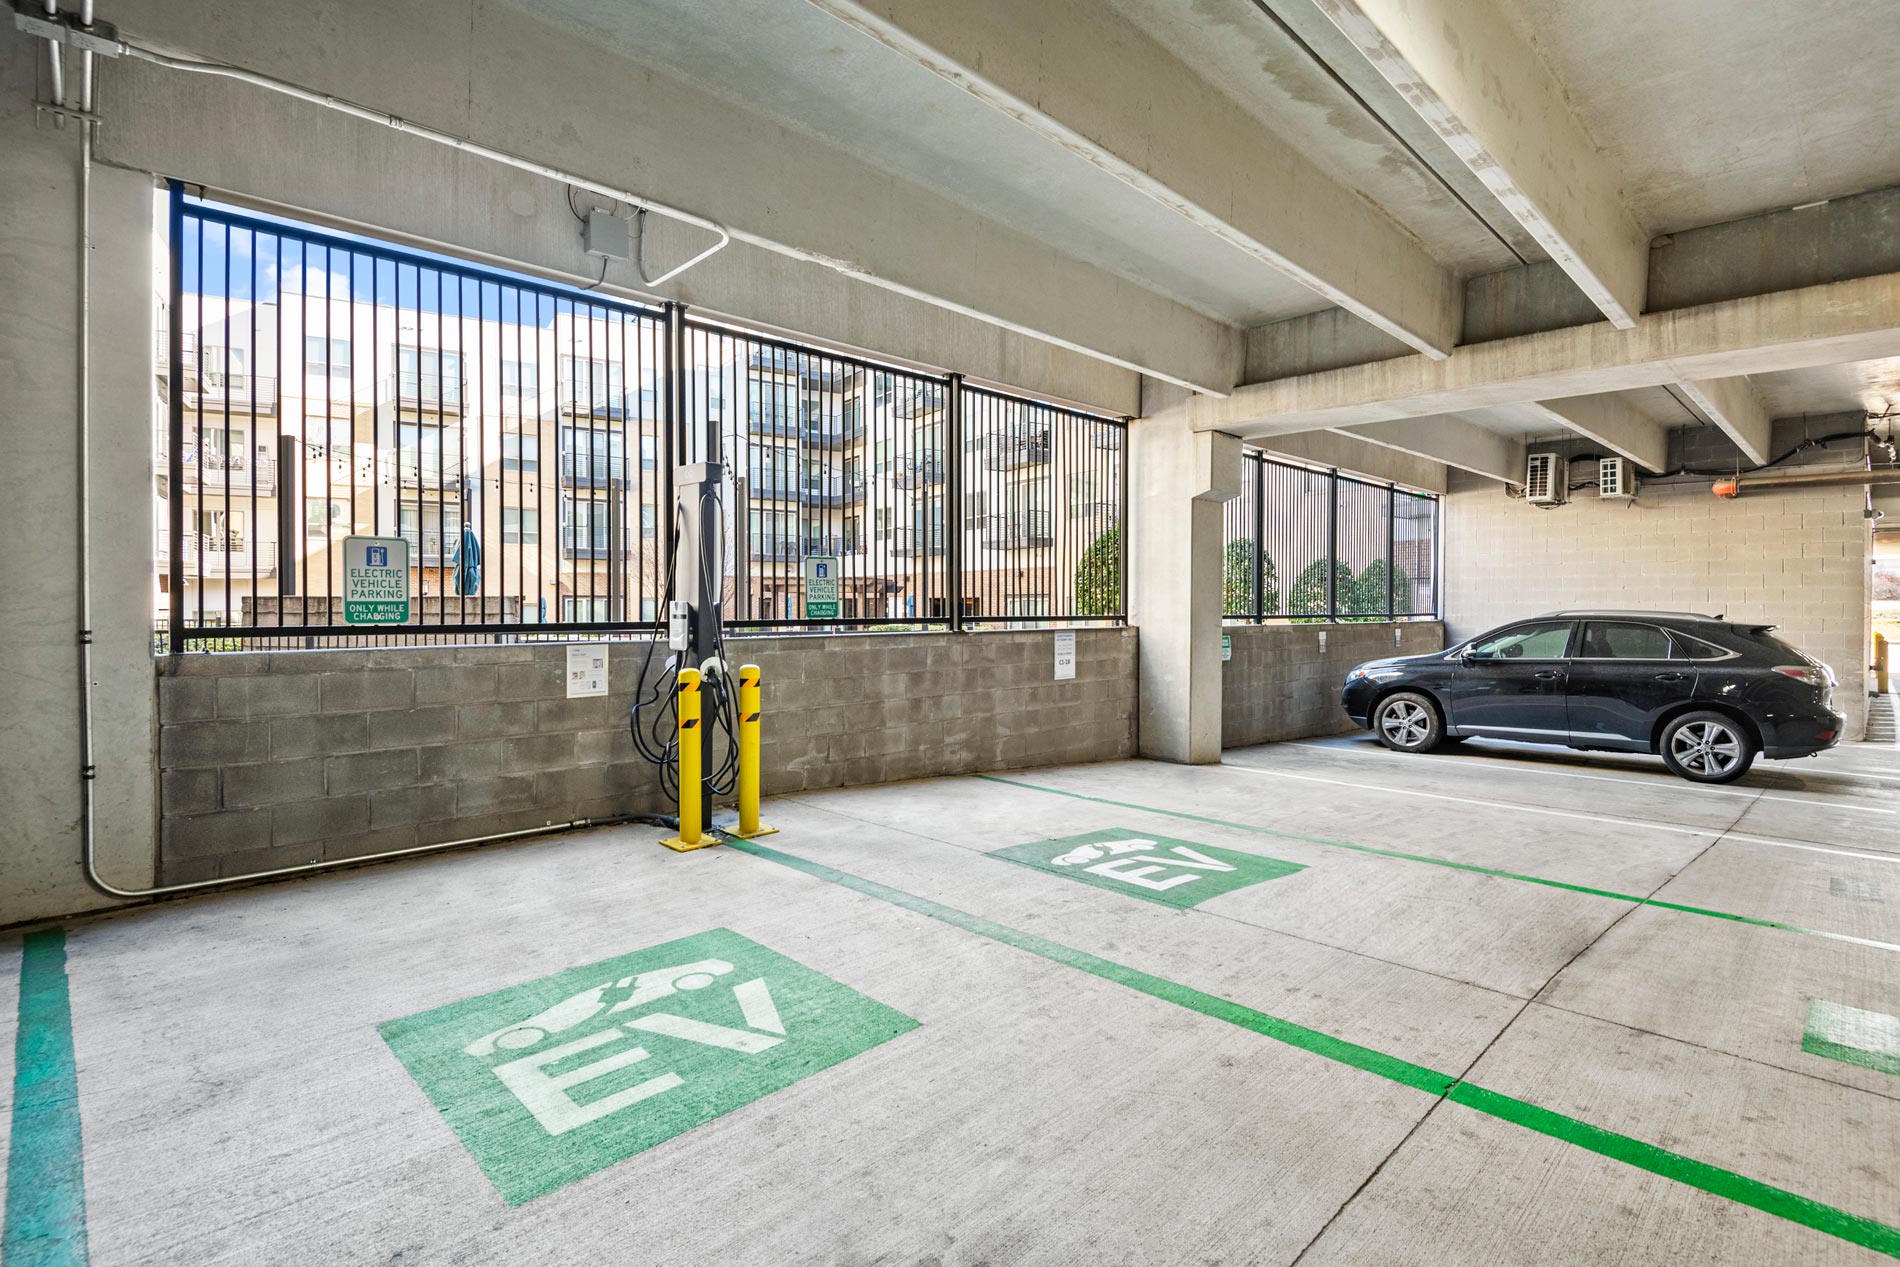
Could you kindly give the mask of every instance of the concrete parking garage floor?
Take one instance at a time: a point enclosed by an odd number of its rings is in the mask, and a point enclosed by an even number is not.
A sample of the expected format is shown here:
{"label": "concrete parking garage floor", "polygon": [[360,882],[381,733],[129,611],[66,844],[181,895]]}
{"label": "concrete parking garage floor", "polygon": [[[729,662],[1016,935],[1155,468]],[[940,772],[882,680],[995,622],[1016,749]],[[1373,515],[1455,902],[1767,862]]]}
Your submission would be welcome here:
{"label": "concrete parking garage floor", "polygon": [[[1448,754],[1406,758],[1349,738],[1232,751],[1220,768],[1124,762],[836,791],[769,803],[767,840],[673,855],[647,827],[608,829],[150,907],[65,928],[36,932],[0,940],[0,1088],[26,1096],[32,1146],[13,1139],[7,1250],[23,1255],[84,1240],[93,1264],[571,1263],[1285,1264],[1861,1263],[1900,1252],[1900,751],[1865,744],[1757,770],[1732,788],[1691,787],[1642,758],[1598,758],[1476,742]],[[581,966],[680,967],[632,953],[717,929],[735,970],[695,997],[698,1033],[641,1012],[639,1079],[711,1051],[686,1080],[571,1131],[482,1134],[509,1102],[462,1043],[485,1022],[462,1002],[536,981],[508,1022],[596,983]],[[66,994],[76,1106],[60,1096],[58,1010],[21,1000],[23,945],[29,996]],[[649,1132],[631,1144],[591,1134],[615,1119]],[[758,963],[772,1006],[736,986]],[[15,1016],[36,1025],[15,1068]]]}

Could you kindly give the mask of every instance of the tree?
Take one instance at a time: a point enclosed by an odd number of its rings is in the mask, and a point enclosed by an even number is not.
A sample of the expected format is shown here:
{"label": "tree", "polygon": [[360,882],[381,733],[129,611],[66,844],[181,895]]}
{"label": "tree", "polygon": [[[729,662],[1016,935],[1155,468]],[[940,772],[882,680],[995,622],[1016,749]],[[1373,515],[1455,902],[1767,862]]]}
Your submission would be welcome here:
{"label": "tree", "polygon": [[1083,616],[1103,616],[1116,614],[1122,611],[1122,588],[1120,526],[1114,525],[1105,530],[1084,551],[1078,563],[1075,575],[1076,614]]}
{"label": "tree", "polygon": [[[1234,616],[1249,616],[1253,614],[1254,565],[1256,545],[1251,539],[1237,539],[1228,544],[1224,557],[1223,582],[1223,613]],[[1279,610],[1276,568],[1269,555],[1261,560],[1261,615],[1271,615]]]}
{"label": "tree", "polygon": [[[1388,613],[1387,561],[1380,559],[1369,564],[1352,583],[1349,596],[1342,591],[1340,610],[1358,615],[1385,617]],[[1390,595],[1394,608],[1402,610],[1410,604],[1410,579],[1402,567],[1392,567],[1390,571],[1392,580]]]}
{"label": "tree", "polygon": [[1288,613],[1295,616],[1326,616],[1328,612],[1328,573],[1332,573],[1334,590],[1341,607],[1350,599],[1355,576],[1349,566],[1342,562],[1335,564],[1329,556],[1321,556],[1303,570],[1295,581],[1289,594]]}
{"label": "tree", "polygon": [[1250,616],[1253,611],[1254,568],[1255,546],[1253,541],[1243,538],[1229,542],[1225,551],[1223,574],[1223,614],[1236,616]]}

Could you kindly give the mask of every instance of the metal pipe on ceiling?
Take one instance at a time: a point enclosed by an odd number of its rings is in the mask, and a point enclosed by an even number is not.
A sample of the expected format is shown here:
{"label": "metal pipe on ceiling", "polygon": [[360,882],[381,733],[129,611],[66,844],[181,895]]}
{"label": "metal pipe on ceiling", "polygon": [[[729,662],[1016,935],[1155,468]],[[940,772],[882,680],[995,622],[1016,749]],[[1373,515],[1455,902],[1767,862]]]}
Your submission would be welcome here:
{"label": "metal pipe on ceiling", "polygon": [[1873,469],[1860,468],[1841,471],[1801,472],[1744,474],[1718,481],[1712,485],[1712,492],[1719,497],[1732,499],[1750,492],[1794,488],[1861,487],[1900,485],[1900,466]]}

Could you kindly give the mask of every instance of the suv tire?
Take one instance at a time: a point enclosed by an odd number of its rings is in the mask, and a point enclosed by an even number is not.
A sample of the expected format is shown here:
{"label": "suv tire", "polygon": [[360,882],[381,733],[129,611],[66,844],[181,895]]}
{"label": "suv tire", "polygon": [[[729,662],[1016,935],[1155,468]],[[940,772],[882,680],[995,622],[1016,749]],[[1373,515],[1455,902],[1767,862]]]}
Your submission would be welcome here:
{"label": "suv tire", "polygon": [[1733,782],[1747,773],[1756,755],[1755,746],[1745,727],[1726,714],[1713,711],[1697,711],[1682,715],[1669,723],[1660,736],[1659,750],[1665,764],[1672,772],[1692,782],[1714,784]]}
{"label": "suv tire", "polygon": [[1435,704],[1427,695],[1413,691],[1398,691],[1382,699],[1374,710],[1371,728],[1384,745],[1396,751],[1411,753],[1430,752],[1444,741],[1444,724]]}

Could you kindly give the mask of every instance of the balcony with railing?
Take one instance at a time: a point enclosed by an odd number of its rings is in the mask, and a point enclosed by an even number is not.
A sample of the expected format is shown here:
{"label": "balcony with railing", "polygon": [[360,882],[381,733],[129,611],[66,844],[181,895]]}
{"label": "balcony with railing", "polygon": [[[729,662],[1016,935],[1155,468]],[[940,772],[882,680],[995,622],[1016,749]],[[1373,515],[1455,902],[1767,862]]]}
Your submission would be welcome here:
{"label": "balcony with railing", "polygon": [[922,455],[898,460],[893,478],[894,485],[901,489],[911,490],[941,484],[946,477],[947,469],[942,454],[935,450]]}
{"label": "balcony with railing", "polygon": [[[183,487],[227,491],[234,494],[272,496],[276,493],[277,463],[275,458],[261,454],[248,454],[241,451],[229,454],[204,446],[188,447],[184,451],[182,473]],[[168,455],[160,453],[161,465]]]}
{"label": "balcony with railing", "polygon": [[1049,463],[1051,449],[1050,434],[1047,429],[1013,430],[993,432],[986,439],[986,466],[992,470],[1004,470]]}
{"label": "balcony with railing", "polygon": [[926,533],[908,529],[899,529],[893,535],[889,551],[893,557],[906,558],[940,556],[945,553],[945,536],[940,529]]}
{"label": "balcony with railing", "polygon": [[847,480],[841,473],[819,477],[805,476],[799,484],[799,496],[804,505],[830,507],[862,503],[865,497],[865,487],[862,480]]}
{"label": "balcony with railing", "polygon": [[771,402],[754,399],[749,408],[748,429],[751,434],[765,436],[796,437],[801,433],[800,423],[786,411],[771,408]]}
{"label": "balcony with railing", "polygon": [[839,447],[861,438],[865,432],[861,417],[848,422],[842,415],[830,414],[818,417],[806,417],[798,431],[799,438],[806,444],[817,447]]}
{"label": "balcony with railing", "polygon": [[400,370],[385,376],[378,387],[378,402],[421,412],[461,414],[466,393],[466,382],[460,377],[425,371]]}
{"label": "balcony with railing", "polygon": [[1045,511],[1031,511],[988,516],[979,529],[986,549],[1003,550],[1044,548],[1054,544],[1049,513]]}
{"label": "balcony with railing", "polygon": [[610,456],[598,451],[576,450],[563,450],[559,456],[559,478],[562,486],[572,488],[599,488],[624,487],[627,479],[625,458],[619,452]]}
{"label": "balcony with railing", "polygon": [[[242,535],[189,533],[184,536],[183,563],[187,581],[199,578],[268,577],[275,575],[278,559],[278,547],[275,541],[254,542]],[[166,534],[160,533],[157,555],[157,571],[168,572],[170,567],[170,554]]]}
{"label": "balcony with railing", "polygon": [[750,536],[750,551],[753,558],[761,561],[788,562],[802,559],[806,553],[799,538],[755,533]]}
{"label": "balcony with railing", "polygon": [[637,417],[650,418],[656,416],[649,410],[644,412],[639,404],[640,394],[621,391],[593,391],[585,383],[563,385],[558,402],[560,412],[565,416],[606,420],[623,420]]}

